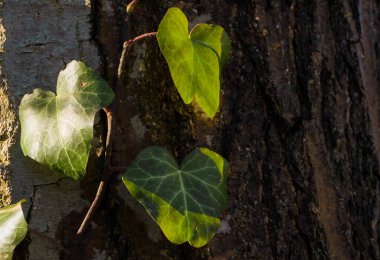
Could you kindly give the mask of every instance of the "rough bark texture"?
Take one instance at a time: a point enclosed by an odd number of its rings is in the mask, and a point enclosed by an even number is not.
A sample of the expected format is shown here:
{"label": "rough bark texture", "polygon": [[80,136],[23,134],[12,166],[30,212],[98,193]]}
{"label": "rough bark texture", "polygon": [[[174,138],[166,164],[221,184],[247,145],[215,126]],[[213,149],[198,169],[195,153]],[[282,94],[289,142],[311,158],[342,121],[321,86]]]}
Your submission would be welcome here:
{"label": "rough bark texture", "polygon": [[[86,210],[89,203],[81,193],[80,185],[56,172],[52,172],[23,156],[19,144],[18,121],[17,117],[18,105],[23,95],[30,92],[38,86],[55,92],[57,74],[71,59],[82,59],[95,68],[100,67],[97,47],[91,42],[90,1],[35,1],[13,0],[11,1],[0,1],[1,23],[1,84],[0,88],[1,98],[1,134],[4,139],[0,142],[3,160],[0,160],[0,171],[7,182],[1,190],[11,189],[13,203],[25,197],[29,201],[24,204],[24,212],[30,227],[50,237],[57,236],[59,225],[67,215]],[[43,259],[58,259],[60,253],[52,242],[37,233],[31,233],[16,254],[16,258]],[[11,103],[3,102],[3,92]],[[7,196],[3,199],[8,203]]]}
{"label": "rough bark texture", "polygon": [[[84,207],[67,207],[54,222],[58,228],[48,234],[61,241],[72,254],[69,257],[61,253],[59,257],[74,259],[380,259],[379,237],[380,191],[379,191],[380,115],[380,4],[376,1],[333,0],[139,1],[133,14],[126,16],[124,6],[127,2],[99,0],[92,2],[93,40],[96,42],[102,60],[102,72],[112,86],[116,83],[116,69],[122,40],[155,30],[168,7],[178,6],[184,10],[192,25],[203,22],[223,25],[233,41],[231,57],[224,71],[221,107],[215,119],[208,120],[195,104],[185,107],[172,83],[168,68],[154,38],[137,44],[130,51],[122,74],[123,84],[117,90],[115,113],[117,115],[112,162],[116,166],[127,166],[142,148],[155,143],[167,147],[180,161],[195,146],[206,146],[220,153],[230,161],[229,205],[222,217],[222,228],[208,246],[196,250],[187,245],[171,245],[144,211],[144,209],[133,200],[121,183],[120,176],[113,176],[105,199],[82,241],[75,241],[74,232],[84,214]],[[40,212],[32,210],[28,219],[34,223],[54,206],[49,203],[63,203],[49,194],[57,192],[56,184],[46,186],[45,182],[32,197],[33,204],[41,200]],[[86,205],[81,197],[91,201],[98,177],[90,177],[81,183],[81,190],[73,184],[61,186],[58,181],[58,194],[64,194],[70,185],[74,185],[76,194],[65,195],[65,203]],[[33,59],[28,68],[34,70],[40,66],[61,67],[54,62],[48,64],[39,56],[40,45],[34,45],[31,57],[17,56],[13,51],[1,56],[16,55],[21,63]],[[53,253],[46,258],[35,258],[33,246],[39,238],[31,236],[18,252],[30,259],[57,259],[58,251],[50,244]],[[14,67],[5,64],[12,96],[24,95],[25,90],[10,79],[18,79]],[[73,5],[75,10],[60,15],[69,22],[79,7],[72,2],[51,5],[62,5],[63,10]],[[28,76],[33,79],[30,84],[45,82],[42,70]],[[8,39],[15,37],[13,24],[8,31],[5,21],[7,16],[3,7],[3,23]],[[45,28],[32,28],[33,35],[54,33]],[[55,51],[72,42],[60,42],[48,48]],[[11,0],[8,7],[25,5]],[[94,160],[92,170],[102,162]],[[18,162],[20,165],[34,165],[30,162]],[[41,84],[50,88],[55,85]],[[83,28],[83,23],[74,28]],[[77,38],[72,41],[84,42]]]}

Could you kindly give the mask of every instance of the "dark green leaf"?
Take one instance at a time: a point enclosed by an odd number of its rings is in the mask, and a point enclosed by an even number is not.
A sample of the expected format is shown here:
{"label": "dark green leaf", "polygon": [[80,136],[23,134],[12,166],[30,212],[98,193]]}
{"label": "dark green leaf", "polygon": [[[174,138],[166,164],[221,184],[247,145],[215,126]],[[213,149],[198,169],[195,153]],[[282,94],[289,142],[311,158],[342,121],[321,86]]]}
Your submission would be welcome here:
{"label": "dark green leaf", "polygon": [[61,71],[58,77],[57,88],[57,96],[52,92],[40,89],[36,89],[32,94],[25,95],[21,103],[19,110],[21,125],[21,146],[24,154],[41,163],[58,170],[75,179],[79,179],[84,176],[93,137],[93,125],[96,112],[103,107],[108,105],[112,102],[114,95],[112,91],[107,84],[97,73],[82,62],[78,61],[72,61],[67,66],[65,70]]}
{"label": "dark green leaf", "polygon": [[195,98],[201,107],[209,117],[213,117],[217,111],[219,106],[220,84],[220,71],[222,66],[226,63],[231,46],[230,40],[222,27],[216,25],[200,24],[194,27],[189,36],[187,18],[179,8],[170,8],[160,23],[157,35],[159,46],[168,63],[173,80],[184,102],[188,105]]}
{"label": "dark green leaf", "polygon": [[0,209],[0,259],[12,259],[13,252],[15,248],[24,238],[27,232],[27,224],[25,220],[21,206],[21,204],[24,200],[14,204],[1,208]]}
{"label": "dark green leaf", "polygon": [[208,243],[218,229],[220,222],[219,218],[226,205],[227,197],[226,181],[228,172],[228,163],[219,155],[205,148],[196,149],[186,157],[179,168],[175,160],[164,148],[157,146],[152,146],[143,150],[123,175],[123,181],[131,193],[147,210],[159,225],[166,236],[171,242],[179,244],[187,241],[195,247],[200,247]]}

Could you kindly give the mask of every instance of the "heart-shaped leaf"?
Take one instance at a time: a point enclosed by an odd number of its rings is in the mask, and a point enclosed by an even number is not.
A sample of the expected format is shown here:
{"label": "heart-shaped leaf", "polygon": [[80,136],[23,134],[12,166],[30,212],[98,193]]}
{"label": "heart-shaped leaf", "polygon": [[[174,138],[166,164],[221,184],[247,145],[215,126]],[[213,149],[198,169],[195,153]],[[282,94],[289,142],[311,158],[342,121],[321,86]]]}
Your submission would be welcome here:
{"label": "heart-shaped leaf", "polygon": [[123,175],[123,181],[134,198],[144,205],[149,213],[158,224],[168,239],[172,242],[178,244],[188,241],[193,247],[200,247],[208,243],[218,229],[220,222],[219,218],[226,205],[227,197],[227,186],[228,162],[219,155],[205,148],[196,149],[186,157],[179,168],[175,160],[164,148],[157,146],[152,146],[143,150]]}
{"label": "heart-shaped leaf", "polygon": [[200,24],[194,27],[189,36],[187,18],[179,8],[170,8],[165,15],[160,24],[157,35],[158,42],[162,53],[167,61],[174,83],[185,103],[189,105],[195,97],[200,106],[208,116],[212,118],[217,111],[219,106],[220,86],[220,71],[222,66],[226,63],[231,46],[230,40],[223,28],[217,25]]}
{"label": "heart-shaped leaf", "polygon": [[24,238],[27,232],[27,224],[24,217],[21,205],[22,202],[26,202],[23,200],[19,202],[2,208],[0,208],[0,259],[12,259],[13,252],[15,248]]}
{"label": "heart-shaped leaf", "polygon": [[96,112],[103,107],[108,105],[112,102],[114,95],[106,82],[101,78],[99,74],[84,63],[79,61],[72,61],[67,66],[65,70],[61,71],[58,77],[57,88],[57,96],[52,92],[40,89],[35,89],[33,93],[24,96],[21,103],[19,110],[21,125],[21,146],[24,154],[41,163],[58,170],[75,179],[79,179],[84,176],[93,137],[93,125]]}

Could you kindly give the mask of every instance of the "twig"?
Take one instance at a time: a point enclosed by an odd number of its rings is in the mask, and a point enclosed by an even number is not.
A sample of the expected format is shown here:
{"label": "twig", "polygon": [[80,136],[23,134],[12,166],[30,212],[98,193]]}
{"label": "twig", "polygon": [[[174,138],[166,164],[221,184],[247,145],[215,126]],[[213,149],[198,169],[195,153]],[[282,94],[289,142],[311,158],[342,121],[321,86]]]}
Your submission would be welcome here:
{"label": "twig", "polygon": [[34,234],[39,236],[52,243],[57,248],[65,254],[68,255],[71,253],[61,245],[63,244],[60,243],[55,239],[41,232],[30,227],[29,226],[29,231]]}
{"label": "twig", "polygon": [[[103,108],[107,116],[107,134],[105,147],[105,160],[103,172],[103,176],[102,180],[99,185],[96,195],[90,207],[77,232],[77,237],[81,237],[87,228],[87,227],[103,196],[108,183],[111,176],[114,171],[118,171],[118,169],[110,166],[111,158],[112,147],[113,141],[112,129],[114,129],[114,116],[111,108]],[[118,79],[115,92],[121,87],[123,79],[122,77],[123,73],[127,54],[129,49],[132,44],[138,41],[146,38],[155,36],[156,32],[149,33],[143,34],[130,40],[124,42],[123,46],[123,50],[120,58],[118,70]],[[117,110],[116,108],[117,102],[114,102],[113,111]]]}

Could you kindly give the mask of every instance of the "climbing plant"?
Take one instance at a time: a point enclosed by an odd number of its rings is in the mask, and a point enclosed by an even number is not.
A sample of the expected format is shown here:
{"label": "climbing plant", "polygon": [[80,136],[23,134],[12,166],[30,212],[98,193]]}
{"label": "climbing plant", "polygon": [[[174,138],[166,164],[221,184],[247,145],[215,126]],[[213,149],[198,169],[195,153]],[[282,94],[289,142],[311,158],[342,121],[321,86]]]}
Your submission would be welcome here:
{"label": "climbing plant", "polygon": [[152,146],[143,150],[123,175],[123,180],[128,189],[137,200],[146,207],[149,213],[157,222],[166,236],[171,242],[179,244],[187,241],[195,247],[200,247],[206,244],[213,237],[219,226],[219,217],[226,205],[228,163],[222,157],[206,148],[197,148],[186,157],[179,167],[174,159],[164,148],[157,146]]}
{"label": "climbing plant", "polygon": [[[114,126],[111,104],[114,97],[113,91],[98,73],[80,61],[71,61],[58,76],[56,93],[36,88],[32,94],[24,95],[19,108],[19,114],[21,125],[21,147],[25,155],[76,180],[83,178],[85,174],[93,137],[93,124],[95,114],[102,108],[106,111],[108,128],[105,158],[105,177],[99,185],[98,193],[77,234],[81,236],[98,203],[113,169],[109,159],[112,141],[112,130]],[[150,146],[139,153],[137,157],[122,175],[123,182],[133,197],[139,201],[158,224],[167,238],[172,242],[177,244],[188,242],[195,247],[205,246],[215,234],[220,224],[220,217],[226,205],[227,193],[228,162],[218,154],[206,148],[196,148],[178,165],[176,161],[162,146]],[[220,85],[220,75],[222,67],[226,63],[231,44],[229,39],[223,28],[217,25],[197,24],[189,34],[187,17],[177,8],[170,8],[162,19],[157,32],[142,35],[124,43],[124,49],[129,45],[147,37],[156,36],[160,48],[168,64],[173,81],[184,103],[189,104],[195,99],[208,117],[214,117],[219,107]],[[14,244],[26,234],[17,229],[17,239],[10,240]],[[23,231],[27,224],[22,222]],[[17,204],[11,207],[21,208]]]}
{"label": "climbing plant", "polygon": [[33,159],[54,169],[62,171],[68,176],[76,180],[80,179],[84,176],[93,137],[93,123],[96,112],[101,108],[110,104],[114,97],[113,91],[107,84],[97,73],[82,62],[74,61],[67,65],[66,69],[60,72],[57,82],[57,95],[50,91],[39,89],[35,89],[33,93],[24,96],[19,108],[19,116],[22,129],[21,134],[21,147],[24,153]]}
{"label": "climbing plant", "polygon": [[171,8],[166,13],[159,26],[157,37],[160,48],[168,63],[173,80],[184,102],[188,105],[195,98],[200,106],[209,117],[213,117],[216,113],[219,107],[220,85],[220,70],[227,60],[230,49],[230,41],[223,28],[217,25],[201,24],[196,25],[189,34],[188,29],[188,22],[186,17],[180,9],[176,8]]}
{"label": "climbing plant", "polygon": [[0,259],[6,260],[8,259],[12,259],[14,249],[24,238],[27,232],[27,224],[22,211],[21,204],[25,201],[23,200],[15,204],[0,208]]}

